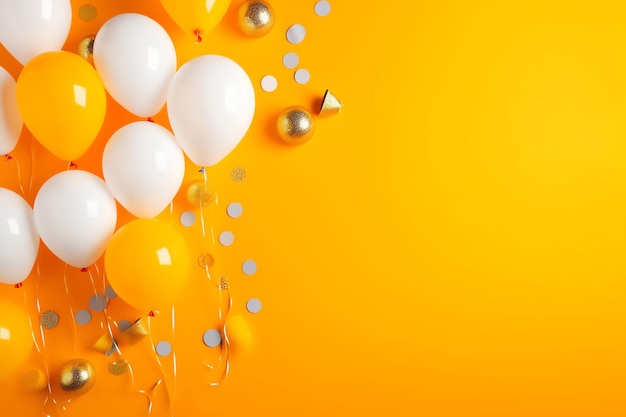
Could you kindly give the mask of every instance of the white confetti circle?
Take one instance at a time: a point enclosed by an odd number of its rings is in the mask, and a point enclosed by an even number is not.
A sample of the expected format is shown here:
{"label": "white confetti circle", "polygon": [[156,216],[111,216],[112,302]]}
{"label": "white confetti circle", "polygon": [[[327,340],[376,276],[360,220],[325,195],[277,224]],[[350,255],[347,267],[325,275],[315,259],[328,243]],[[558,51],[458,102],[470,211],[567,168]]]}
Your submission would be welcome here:
{"label": "white confetti circle", "polygon": [[278,82],[276,78],[271,75],[267,75],[261,79],[261,88],[266,92],[271,92],[275,91],[278,86]]}
{"label": "white confetti circle", "polygon": [[299,69],[295,72],[294,76],[295,80],[298,84],[305,84],[309,82],[310,80],[310,74],[308,70],[304,69]]}
{"label": "white confetti circle", "polygon": [[299,24],[295,24],[288,28],[286,34],[287,40],[292,44],[298,44],[302,42],[305,38],[306,34],[306,30],[303,25]]}
{"label": "white confetti circle", "polygon": [[219,236],[219,241],[221,245],[225,246],[229,246],[233,244],[234,242],[234,236],[232,232],[228,231],[223,231]]}

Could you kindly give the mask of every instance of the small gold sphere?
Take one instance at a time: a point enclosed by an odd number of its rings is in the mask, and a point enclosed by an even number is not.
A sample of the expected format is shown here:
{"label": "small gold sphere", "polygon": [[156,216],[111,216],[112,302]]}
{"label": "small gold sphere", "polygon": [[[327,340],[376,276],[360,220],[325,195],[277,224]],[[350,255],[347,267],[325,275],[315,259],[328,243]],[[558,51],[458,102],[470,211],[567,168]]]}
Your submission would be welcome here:
{"label": "small gold sphere", "polygon": [[78,55],[79,55],[85,59],[91,64],[93,65],[93,47],[95,39],[95,35],[89,35],[82,40],[79,44],[77,50]]}
{"label": "small gold sphere", "polygon": [[269,33],[273,28],[275,21],[274,13],[270,5],[264,1],[247,1],[239,8],[238,21],[240,29],[247,35],[253,37],[261,37]]}
{"label": "small gold sphere", "polygon": [[200,206],[205,207],[212,203],[215,197],[214,192],[207,187],[203,181],[196,181],[189,185],[186,196],[188,201],[192,204],[199,207]]}
{"label": "small gold sphere", "polygon": [[83,359],[74,359],[64,363],[60,369],[58,383],[64,391],[70,391],[82,394],[90,390],[95,382],[95,372],[93,366],[87,361]]}
{"label": "small gold sphere", "polygon": [[313,116],[309,111],[302,107],[298,106],[294,106],[286,109],[278,116],[277,127],[279,135],[284,142],[293,145],[300,145],[306,143],[313,137],[315,129],[315,121]]}

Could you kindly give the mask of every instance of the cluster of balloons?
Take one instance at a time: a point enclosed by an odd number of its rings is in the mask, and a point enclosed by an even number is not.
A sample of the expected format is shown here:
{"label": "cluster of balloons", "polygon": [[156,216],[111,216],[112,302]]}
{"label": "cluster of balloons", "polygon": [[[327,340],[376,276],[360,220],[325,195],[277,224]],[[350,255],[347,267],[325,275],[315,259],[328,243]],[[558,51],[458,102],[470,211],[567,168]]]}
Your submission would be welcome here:
{"label": "cluster of balloons", "polygon": [[[185,155],[200,167],[216,165],[235,148],[249,129],[255,110],[254,88],[246,72],[234,61],[224,56],[204,55],[194,58],[178,68],[175,48],[169,35],[159,23],[144,15],[133,13],[120,14],[106,21],[96,34],[93,46],[93,65],[79,55],[62,50],[70,30],[72,14],[70,0],[0,0],[0,42],[24,66],[16,81],[0,66],[0,154],[8,154],[17,145],[23,126],[55,157],[70,162],[80,158],[94,142],[105,120],[107,93],[129,112],[148,121],[138,121],[121,127],[108,139],[102,157],[103,178],[83,170],[69,170],[55,174],[46,181],[37,193],[33,209],[19,194],[0,187],[0,283],[15,284],[29,277],[37,257],[40,238],[55,255],[69,265],[80,268],[91,266],[104,254],[106,274],[113,289],[125,302],[142,309],[152,309],[171,302],[184,283],[187,273],[189,254],[184,241],[175,229],[155,217],[167,207],[182,185],[185,169]],[[181,28],[198,37],[212,29],[226,13],[231,0],[160,0],[165,9]],[[117,229],[116,201],[137,218]],[[173,133],[148,119],[165,107]]]}

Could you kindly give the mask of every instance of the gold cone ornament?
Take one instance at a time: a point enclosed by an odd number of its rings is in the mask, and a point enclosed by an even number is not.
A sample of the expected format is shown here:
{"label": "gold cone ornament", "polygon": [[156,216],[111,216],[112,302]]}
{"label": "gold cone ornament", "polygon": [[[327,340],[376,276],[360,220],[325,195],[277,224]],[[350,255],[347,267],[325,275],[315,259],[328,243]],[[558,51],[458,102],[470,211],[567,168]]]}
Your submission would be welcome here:
{"label": "gold cone ornament", "polygon": [[334,115],[340,112],[342,105],[340,101],[329,91],[331,90],[326,90],[322,102],[319,112],[319,115],[323,116]]}

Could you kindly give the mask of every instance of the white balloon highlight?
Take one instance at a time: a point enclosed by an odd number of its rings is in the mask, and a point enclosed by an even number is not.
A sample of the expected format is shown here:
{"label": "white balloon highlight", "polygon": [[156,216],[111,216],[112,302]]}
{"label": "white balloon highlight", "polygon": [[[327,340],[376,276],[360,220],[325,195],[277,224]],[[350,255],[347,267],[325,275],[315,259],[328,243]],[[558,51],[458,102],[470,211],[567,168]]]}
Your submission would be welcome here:
{"label": "white balloon highlight", "polygon": [[26,279],[30,273],[36,260],[39,247],[39,236],[35,227],[33,212],[29,204],[20,196],[11,190],[0,188],[0,283],[9,284],[16,284]]}
{"label": "white balloon highlight", "polygon": [[0,41],[11,54],[23,65],[36,56],[44,52],[55,51],[62,49],[67,39],[71,27],[72,13],[70,0],[0,0]]}
{"label": "white balloon highlight", "polygon": [[143,121],[129,124],[116,131],[107,143],[103,153],[103,173],[106,182],[115,197],[123,207],[137,217],[144,218],[154,218],[172,201],[182,184],[185,172],[185,165],[184,156],[173,135],[166,129],[155,123]]}
{"label": "white balloon highlight", "polygon": [[85,171],[75,170],[62,172],[53,176],[45,182],[37,194],[34,205],[34,214],[35,224],[44,243],[54,254],[68,264],[80,268],[94,264],[104,251],[115,230],[117,218],[116,203],[104,181],[95,175]]}
{"label": "white balloon highlight", "polygon": [[141,14],[125,13],[109,19],[101,28],[96,35],[93,48],[94,65],[101,78],[106,89],[113,98],[126,109],[137,116],[144,117],[153,116],[161,110],[166,101],[168,88],[176,70],[176,52],[172,40],[164,29],[154,20]]}
{"label": "white balloon highlight", "polygon": [[247,132],[253,119],[255,108],[255,97],[253,85],[243,68],[229,58],[217,55],[203,55],[190,60],[179,69],[170,86],[167,101],[168,116],[176,139],[191,161],[200,166],[211,166],[217,164],[235,148]]}
{"label": "white balloon highlight", "polygon": [[12,151],[16,146],[23,127],[23,122],[18,110],[16,96],[16,82],[13,78],[4,68],[0,67],[0,155],[6,154]]}

